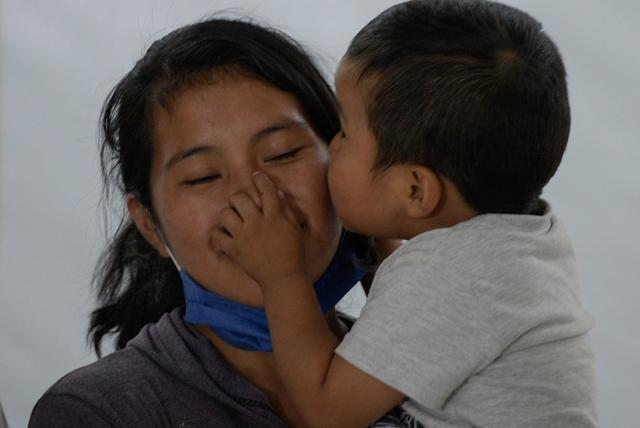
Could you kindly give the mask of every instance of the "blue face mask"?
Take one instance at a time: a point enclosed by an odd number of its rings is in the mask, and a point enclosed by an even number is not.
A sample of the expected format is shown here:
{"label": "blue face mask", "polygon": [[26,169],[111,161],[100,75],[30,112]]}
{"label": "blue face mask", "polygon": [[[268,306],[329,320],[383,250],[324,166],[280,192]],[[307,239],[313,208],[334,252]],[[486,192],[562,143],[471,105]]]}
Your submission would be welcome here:
{"label": "blue face mask", "polygon": [[[272,350],[272,346],[265,309],[240,304],[203,288],[185,271],[174,261],[180,272],[186,301],[185,321],[192,324],[200,324],[207,325],[219,337],[232,346],[246,350],[267,352]],[[364,271],[358,267],[355,255],[343,234],[335,255],[327,269],[314,285],[316,293],[323,312],[326,314],[364,276]]]}

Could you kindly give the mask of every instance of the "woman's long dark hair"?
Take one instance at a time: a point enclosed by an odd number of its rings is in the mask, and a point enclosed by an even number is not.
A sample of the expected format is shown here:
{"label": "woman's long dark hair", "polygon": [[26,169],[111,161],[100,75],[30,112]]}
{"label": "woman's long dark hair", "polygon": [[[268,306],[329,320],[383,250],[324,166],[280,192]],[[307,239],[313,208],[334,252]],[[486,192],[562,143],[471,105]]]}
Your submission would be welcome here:
{"label": "woman's long dark hair", "polygon": [[[245,74],[296,96],[303,108],[313,129],[324,141],[329,142],[340,128],[333,92],[303,49],[293,40],[281,32],[241,20],[210,19],[175,30],[153,43],[144,55],[110,93],[103,107],[101,118],[101,164],[105,197],[107,202],[115,188],[120,198],[132,193],[153,215],[150,188],[150,169],[153,151],[151,106],[156,102],[166,105],[170,96],[190,86],[207,82],[213,70],[227,70]],[[145,324],[157,321],[164,313],[184,304],[181,282],[177,271],[169,259],[163,258],[149,245],[123,210],[120,223],[96,267],[93,282],[97,289],[98,308],[92,312],[88,336],[97,354],[101,355],[101,343],[106,334],[115,334],[115,349],[121,349],[136,335]],[[361,258],[371,254],[366,241],[353,235],[351,241],[356,241]]]}

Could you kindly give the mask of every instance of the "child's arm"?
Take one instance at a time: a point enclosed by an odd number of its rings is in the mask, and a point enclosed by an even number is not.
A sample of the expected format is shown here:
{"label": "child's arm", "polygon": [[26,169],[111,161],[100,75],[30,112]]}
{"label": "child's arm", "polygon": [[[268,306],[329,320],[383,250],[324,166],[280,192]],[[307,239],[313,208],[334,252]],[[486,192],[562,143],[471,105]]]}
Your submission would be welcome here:
{"label": "child's arm", "polygon": [[222,217],[222,226],[227,232],[217,232],[214,240],[220,249],[246,269],[249,274],[261,284],[269,323],[277,366],[290,398],[308,424],[314,426],[364,426],[375,421],[404,398],[401,393],[363,372],[333,353],[339,342],[328,328],[315,295],[312,282],[305,271],[304,252],[300,229],[290,208],[277,194],[277,190],[266,176],[259,174],[253,178],[261,198],[262,212],[247,195],[236,195],[231,202],[232,207]]}

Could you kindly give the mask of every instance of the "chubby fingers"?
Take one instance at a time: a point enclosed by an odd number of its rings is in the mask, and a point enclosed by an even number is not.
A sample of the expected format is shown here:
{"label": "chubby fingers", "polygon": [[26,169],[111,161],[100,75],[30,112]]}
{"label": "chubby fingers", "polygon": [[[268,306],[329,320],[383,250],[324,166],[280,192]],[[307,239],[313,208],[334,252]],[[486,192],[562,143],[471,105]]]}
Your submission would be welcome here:
{"label": "chubby fingers", "polygon": [[259,214],[259,209],[251,197],[245,193],[239,193],[232,195],[229,199],[229,206],[222,209],[218,214],[219,224],[212,233],[213,246],[219,251],[229,256],[235,256],[237,249],[234,240],[242,236],[242,232],[246,221],[251,221]]}
{"label": "chubby fingers", "polygon": [[211,237],[213,246],[217,252],[224,254],[232,257],[230,258],[235,258],[235,246],[233,240],[233,238],[228,231],[224,227],[220,226],[215,228],[212,233]]}
{"label": "chubby fingers", "polygon": [[236,236],[243,226],[243,220],[238,212],[235,208],[229,206],[221,210],[219,214],[219,220],[220,224],[218,228],[224,232],[231,237]]}
{"label": "chubby fingers", "polygon": [[250,220],[260,214],[260,211],[257,205],[249,195],[245,193],[237,193],[229,197],[229,206],[237,212],[237,214],[243,223],[244,222]]}
{"label": "chubby fingers", "polygon": [[267,175],[257,172],[253,176],[254,183],[257,189],[261,199],[263,208],[263,214],[268,217],[276,213],[281,213],[288,220],[292,223],[297,225],[297,219],[292,209],[288,203],[282,191],[277,188]]}
{"label": "chubby fingers", "polygon": [[267,217],[280,211],[281,203],[278,193],[279,192],[275,185],[265,173],[255,172],[253,175],[253,180],[261,200],[263,214]]}
{"label": "chubby fingers", "polygon": [[233,241],[234,237],[238,235],[243,226],[243,222],[237,211],[231,207],[226,207],[219,212],[219,224],[213,231],[211,236],[213,245],[216,249],[218,251],[230,256],[234,255],[235,245]]}

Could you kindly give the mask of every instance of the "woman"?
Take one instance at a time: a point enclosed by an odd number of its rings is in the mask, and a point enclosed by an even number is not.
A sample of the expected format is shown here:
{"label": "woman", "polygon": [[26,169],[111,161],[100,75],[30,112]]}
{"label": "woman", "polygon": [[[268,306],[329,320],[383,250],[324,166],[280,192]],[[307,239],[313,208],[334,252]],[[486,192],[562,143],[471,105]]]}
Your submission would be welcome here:
{"label": "woman", "polygon": [[[235,192],[247,191],[255,197],[251,176],[256,170],[268,174],[295,208],[305,239],[305,257],[309,271],[317,278],[316,289],[327,315],[327,321],[337,336],[344,335],[344,326],[331,308],[362,275],[352,261],[357,239],[344,237],[331,205],[325,180],[328,157],[327,144],[340,127],[332,91],[303,51],[286,36],[251,23],[213,19],[179,29],[155,42],[109,95],[102,113],[103,139],[101,157],[106,189],[113,184],[126,200],[128,212],[95,273],[101,305],[93,314],[89,333],[98,354],[105,335],[115,332],[118,351],[67,375],[46,392],[33,409],[30,426],[269,426],[298,425],[299,417],[286,400],[274,367],[259,288],[238,266],[212,248],[210,235],[218,223],[217,215]],[[358,255],[366,257],[365,245]]]}

